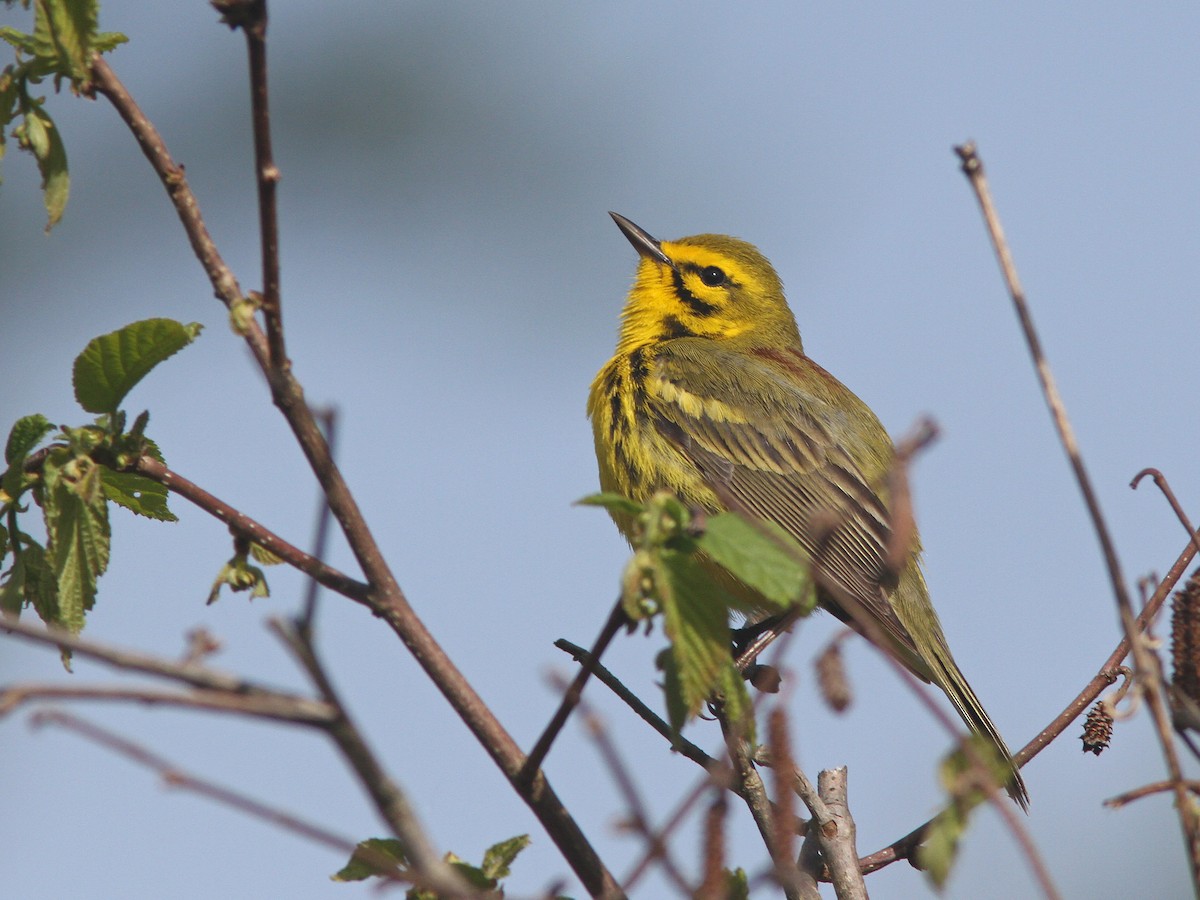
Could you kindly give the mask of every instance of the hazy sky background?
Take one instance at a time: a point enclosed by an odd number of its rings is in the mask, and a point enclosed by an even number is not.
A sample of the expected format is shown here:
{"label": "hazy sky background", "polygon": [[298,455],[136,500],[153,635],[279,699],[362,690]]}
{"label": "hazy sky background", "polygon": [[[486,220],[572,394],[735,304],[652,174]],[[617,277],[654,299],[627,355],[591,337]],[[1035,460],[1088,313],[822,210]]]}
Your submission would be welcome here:
{"label": "hazy sky background", "polygon": [[[492,4],[275,2],[269,50],[282,231],[283,289],[290,353],[311,402],[341,409],[340,463],[412,604],[519,742],[530,747],[555,705],[545,674],[573,671],[552,640],[590,642],[610,609],[627,549],[602,511],[571,506],[597,483],[584,402],[590,379],[610,353],[636,256],[605,213],[613,208],[664,238],[711,230],[754,241],[779,268],[811,355],[869,402],[894,434],[931,413],[944,436],[917,464],[914,487],[932,594],[959,662],[1014,749],[1035,735],[1097,670],[1119,638],[1114,607],[1095,537],[1051,426],[953,143],[977,139],[1035,316],[1131,581],[1169,568],[1186,538],[1157,491],[1126,486],[1142,466],[1160,466],[1194,516],[1200,516],[1195,405],[1200,124],[1199,12],[1194,4],[934,3],[852,9],[824,4]],[[127,408],[152,410],[150,429],[172,467],[301,546],[308,544],[316,494],[310,474],[192,255],[161,187],[110,106],[57,95],[47,101],[66,138],[74,185],[65,221],[46,238],[33,162],[10,149],[0,201],[0,423],[35,411],[71,425],[86,420],[71,398],[70,363],[91,337],[151,315],[205,323],[204,336],[134,390]],[[340,855],[158,783],[150,773],[60,730],[30,732],[25,709],[0,724],[0,880],[12,898],[369,897],[368,888],[329,883]],[[529,896],[570,875],[552,844],[386,626],[332,595],[320,611],[320,642],[333,675],[376,749],[410,793],[437,845],[474,861],[491,842],[528,831],[535,843],[516,863],[509,893]],[[109,60],[184,165],[214,238],[246,290],[260,287],[243,38],[224,29],[206,3],[104,3],[101,24],[131,37]],[[203,600],[231,545],[221,525],[176,497],[173,528],[114,511],[114,550],[86,636],[177,657],[189,629],[204,626],[225,642],[215,666],[305,691],[307,685],[262,623],[297,609],[302,579],[273,569],[270,600]],[[1024,770],[1033,802],[1026,822],[1066,897],[1179,896],[1188,890],[1176,818],[1166,794],[1114,813],[1102,799],[1164,776],[1145,713],[1137,714],[1100,759],[1081,754],[1076,726]],[[846,763],[863,854],[902,836],[937,808],[936,767],[949,738],[862,641],[846,650],[856,703],[836,718],[818,700],[810,662],[835,629],[825,615],[804,624],[790,651],[794,745],[807,772]],[[95,706],[76,709],[189,768],[359,839],[384,830],[332,747],[312,734],[207,715]],[[625,873],[641,847],[615,830],[623,803],[577,722],[549,757],[548,775],[614,872]],[[699,775],[602,689],[589,689],[661,823]],[[1004,899],[1033,894],[1029,870],[994,811],[980,812],[946,896]],[[654,706],[657,636],[620,638],[607,662]],[[66,680],[54,651],[0,639],[0,681]],[[901,864],[868,879],[877,897],[926,897],[923,876]],[[744,809],[731,814],[732,860],[757,871],[765,857]],[[79,659],[71,683],[114,683],[118,676]],[[716,726],[697,722],[687,734],[703,747],[718,746]],[[680,863],[696,871],[694,831],[678,842]],[[338,541],[330,562],[358,574]],[[635,895],[661,896],[662,882],[650,880]],[[24,26],[25,13],[5,9],[3,23]]]}

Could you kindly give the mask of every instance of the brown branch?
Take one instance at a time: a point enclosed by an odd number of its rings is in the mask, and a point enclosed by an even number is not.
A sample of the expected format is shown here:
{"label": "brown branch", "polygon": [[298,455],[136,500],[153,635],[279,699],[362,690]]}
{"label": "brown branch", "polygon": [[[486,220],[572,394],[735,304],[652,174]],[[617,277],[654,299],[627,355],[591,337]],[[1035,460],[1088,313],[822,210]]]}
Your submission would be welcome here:
{"label": "brown branch", "polygon": [[[333,460],[300,387],[288,366],[272,367],[266,339],[256,322],[249,320],[243,333],[255,358],[267,378],[274,402],[288,422],[372,590],[368,602],[373,612],[387,622],[540,822],[589,892],[595,895],[622,896],[619,887],[540,770],[531,777],[522,777],[525,755],[416,615],[387,564],[355,500]],[[160,136],[104,60],[96,56],[91,64],[94,88],[111,102],[129,127],[164,186],[219,299],[231,309],[244,299],[235,278],[216,250],[180,166],[174,162]]]}
{"label": "brown branch", "polygon": [[348,598],[369,606],[369,586],[348,576],[276,535],[254,519],[250,518],[152,457],[140,456],[134,465],[134,471],[155,481],[191,502],[223,523],[236,535],[260,545],[315,581]]}
{"label": "brown branch", "polygon": [[[651,828],[648,812],[640,794],[633,782],[629,768],[624,762],[600,719],[586,704],[581,702],[581,707],[588,732],[596,746],[602,760],[615,781],[629,812],[628,825],[645,841],[647,858],[660,864],[665,874],[682,896],[690,896],[693,892],[672,856],[664,835],[657,833]],[[559,684],[560,689],[567,690],[567,685]]]}
{"label": "brown branch", "polygon": [[[1142,798],[1160,793],[1171,792],[1175,791],[1175,782],[1167,780],[1151,783],[1123,793],[1103,801],[1103,805],[1110,808],[1116,809]],[[1182,783],[1193,794],[1200,795],[1200,781],[1186,780]]]}
{"label": "brown branch", "polygon": [[198,688],[235,694],[262,696],[272,696],[280,694],[237,676],[191,662],[177,663],[134,651],[126,651],[71,634],[65,630],[26,623],[3,617],[0,621],[0,633],[8,633],[46,645],[65,648],[76,654],[122,669],[139,672],[180,682]]}
{"label": "brown branch", "polygon": [[[675,734],[668,723],[655,713],[606,668],[597,662],[592,668],[593,676],[611,690],[641,718],[666,740],[671,743],[674,750],[707,770],[711,770],[720,763],[692,742],[680,735]],[[591,657],[588,651],[564,639],[555,640],[554,646],[572,655],[575,660],[587,663]]]}
{"label": "brown branch", "polygon": [[266,50],[266,35],[268,18],[265,0],[252,0],[245,5],[246,17],[241,23],[247,42],[252,105],[252,113],[259,214],[263,283],[261,307],[266,324],[270,361],[273,368],[279,369],[288,365],[284,341],[280,287],[279,244],[276,192],[280,172],[272,157]]}
{"label": "brown branch", "polygon": [[[108,99],[129,128],[166,190],[186,233],[195,255],[203,267],[213,287],[215,295],[228,309],[245,299],[237,280],[217,249],[202,218],[197,200],[186,179],[183,167],[174,161],[161,136],[103,58],[98,54],[93,57],[91,71],[91,88]],[[262,366],[267,360],[266,339],[255,322],[251,322],[246,338],[252,352]]]}
{"label": "brown branch", "polygon": [[1150,476],[1161,491],[1192,541],[1195,548],[1200,549],[1200,535],[1193,527],[1189,518],[1176,497],[1168,481],[1161,471],[1155,468],[1145,468],[1135,475],[1130,484],[1131,489],[1136,490],[1144,477]]}
{"label": "brown branch", "polygon": [[558,708],[526,759],[518,778],[523,781],[529,779],[541,766],[555,739],[561,731],[574,708],[579,704],[584,687],[598,666],[601,657],[619,630],[629,622],[619,599],[589,653],[577,658],[582,661],[581,669],[571,683],[563,689],[563,695]]}
{"label": "brown branch", "polygon": [[749,744],[742,735],[741,726],[730,722],[722,705],[716,703],[713,708],[722,731],[733,768],[733,788],[746,804],[771,857],[776,880],[789,900],[819,900],[819,893],[812,892],[802,877],[796,862],[777,844],[773,810],[764,784],[754,764]]}
{"label": "brown branch", "polygon": [[1135,614],[1116,551],[1050,368],[1046,359],[996,211],[992,201],[982,163],[972,142],[954,149],[962,161],[962,169],[975,193],[1032,358],[1044,396],[1088,510],[1101,547],[1116,600],[1121,624],[1132,650],[1136,676],[1144,681],[1144,693],[1157,733],[1168,774],[1176,786],[1176,808],[1187,849],[1194,894],[1200,899],[1200,820],[1190,802],[1172,735],[1158,661],[1141,639],[1135,620]]}
{"label": "brown branch", "polygon": [[187,790],[336,850],[348,856],[355,851],[355,842],[283,811],[262,803],[230,789],[188,773],[165,758],[152,752],[136,743],[78,717],[64,712],[47,710],[34,715],[31,720],[35,726],[58,725],[156,772],[167,785]]}
{"label": "brown branch", "polygon": [[420,885],[448,898],[471,897],[478,895],[433,847],[403,791],[385,772],[346,710],[319,660],[309,634],[273,618],[268,624],[305,670],[324,701],[335,713],[324,728],[355,772],[381,816],[404,847],[405,855]]}
{"label": "brown branch", "polygon": [[822,770],[819,774],[818,786],[819,794],[834,827],[823,826],[809,831],[816,833],[821,849],[821,854],[830,872],[830,879],[839,900],[865,900],[868,896],[863,875],[859,867],[856,846],[856,829],[848,805],[848,770],[845,766],[830,770]]}
{"label": "brown branch", "polygon": [[327,704],[310,699],[283,694],[242,694],[219,690],[197,689],[187,693],[141,688],[127,688],[92,686],[66,686],[55,684],[20,683],[0,688],[0,717],[12,712],[20,705],[39,700],[74,700],[130,702],[153,706],[170,706],[215,712],[230,713],[294,724],[328,727],[335,713]]}

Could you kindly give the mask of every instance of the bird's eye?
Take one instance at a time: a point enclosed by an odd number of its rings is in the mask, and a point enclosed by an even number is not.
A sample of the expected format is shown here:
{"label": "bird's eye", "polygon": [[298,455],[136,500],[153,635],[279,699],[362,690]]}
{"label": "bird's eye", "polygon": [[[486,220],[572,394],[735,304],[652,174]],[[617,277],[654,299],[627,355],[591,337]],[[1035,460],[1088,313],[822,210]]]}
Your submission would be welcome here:
{"label": "bird's eye", "polygon": [[709,287],[715,287],[724,284],[726,280],[726,275],[724,271],[718,267],[714,266],[709,266],[700,270],[699,275],[702,282]]}

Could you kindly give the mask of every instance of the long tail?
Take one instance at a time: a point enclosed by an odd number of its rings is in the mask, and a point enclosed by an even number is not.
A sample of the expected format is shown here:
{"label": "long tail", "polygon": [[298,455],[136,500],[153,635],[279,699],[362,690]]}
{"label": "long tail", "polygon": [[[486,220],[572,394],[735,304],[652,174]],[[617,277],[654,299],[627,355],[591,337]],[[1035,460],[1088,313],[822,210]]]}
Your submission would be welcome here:
{"label": "long tail", "polygon": [[902,654],[899,658],[918,675],[931,681],[943,690],[964,722],[973,732],[987,738],[1008,766],[1006,786],[1009,796],[1024,809],[1028,809],[1029,796],[1021,775],[1003,738],[954,660],[936,614],[929,600],[926,586],[918,564],[914,558],[891,599],[893,607],[911,635],[923,666],[917,669]]}
{"label": "long tail", "polygon": [[1027,811],[1029,800],[1027,790],[1019,771],[1004,740],[955,662],[943,639],[927,649],[926,658],[933,675],[933,680],[946,694],[964,722],[972,731],[984,737],[993,745],[1007,765],[1008,771],[1006,789],[1011,798]]}

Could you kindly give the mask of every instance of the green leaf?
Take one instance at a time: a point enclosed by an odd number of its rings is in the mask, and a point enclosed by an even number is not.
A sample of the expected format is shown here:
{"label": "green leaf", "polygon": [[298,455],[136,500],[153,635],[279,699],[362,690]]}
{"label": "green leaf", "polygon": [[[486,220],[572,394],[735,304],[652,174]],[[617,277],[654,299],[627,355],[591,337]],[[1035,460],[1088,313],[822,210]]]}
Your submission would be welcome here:
{"label": "green leaf", "polygon": [[91,41],[97,27],[97,0],[44,0],[36,5],[35,34],[39,34],[39,18],[44,15],[56,61],[56,70],[78,84],[87,80],[91,54]]}
{"label": "green leaf", "polygon": [[38,105],[27,110],[21,135],[21,144],[32,152],[36,160],[42,179],[43,200],[48,216],[46,231],[50,231],[61,219],[69,194],[69,177],[66,153],[58,128],[43,107]]}
{"label": "green leaf", "polygon": [[161,521],[178,521],[177,517],[170,511],[167,505],[169,491],[165,486],[144,476],[129,472],[120,472],[101,466],[100,476],[106,498],[138,515]]}
{"label": "green leaf", "polygon": [[[710,518],[705,525],[704,532],[696,540],[700,548],[715,562],[776,605],[784,608],[792,606],[806,593],[811,594],[811,580],[799,546],[780,531],[780,537],[788,543],[783,546],[735,513],[723,513]],[[795,547],[795,556],[783,548],[789,544]]]}
{"label": "green leaf", "polygon": [[944,887],[956,859],[961,837],[965,831],[967,822],[962,812],[957,805],[953,804],[943,810],[933,819],[917,852],[917,866],[925,871],[926,875],[937,889]]}
{"label": "green leaf", "polygon": [[33,55],[35,51],[35,43],[33,35],[27,34],[9,26],[0,27],[0,39],[7,43],[15,49],[29,55]]}
{"label": "green leaf", "polygon": [[55,426],[42,414],[33,414],[17,420],[9,434],[5,450],[5,460],[9,466],[21,465],[29,453]]}
{"label": "green leaf", "polygon": [[745,871],[740,867],[733,870],[726,869],[725,873],[726,879],[726,887],[724,895],[725,900],[749,900],[749,895],[748,877]]}
{"label": "green leaf", "polygon": [[16,553],[12,566],[4,577],[4,581],[0,585],[0,611],[15,617],[19,616],[26,602],[25,586],[27,577],[27,572],[24,553]]}
{"label": "green leaf", "polygon": [[48,624],[54,624],[59,621],[56,586],[53,575],[45,559],[45,552],[41,545],[27,535],[13,536],[14,562],[0,588],[0,609],[17,615],[24,605],[32,605],[42,620]]}
{"label": "green leaf", "polygon": [[664,613],[664,626],[671,643],[670,650],[678,681],[679,701],[689,717],[694,716],[720,685],[723,670],[730,666],[731,635],[728,622],[729,610],[728,598],[690,553],[663,551],[659,557],[660,564],[655,574],[659,597]]}
{"label": "green leaf", "polygon": [[577,500],[575,505],[603,507],[610,512],[635,517],[644,512],[644,506],[622,495],[609,492],[603,492],[589,495]]}
{"label": "green leaf", "polygon": [[481,867],[483,874],[488,878],[497,881],[508,876],[510,872],[510,868],[516,857],[532,842],[528,834],[522,834],[497,843],[488,848],[485,853]]}
{"label": "green leaf", "polygon": [[684,693],[681,682],[679,667],[671,647],[667,647],[660,652],[656,658],[656,665],[663,675],[663,685],[668,721],[674,735],[679,736],[691,715],[684,698]]}
{"label": "green leaf", "polygon": [[725,715],[735,732],[748,742],[753,743],[755,739],[755,729],[754,710],[744,678],[734,665],[732,658],[728,657],[718,676],[717,690],[723,701]]}
{"label": "green leaf", "polygon": [[252,542],[250,545],[250,555],[255,561],[268,566],[281,564],[283,559],[263,546]]}
{"label": "green leaf", "polygon": [[95,413],[113,413],[131,389],[154,367],[193,341],[203,328],[198,322],[186,325],[164,317],[136,322],[109,334],[93,339],[74,362],[73,381],[76,399],[85,410]]}
{"label": "green leaf", "polygon": [[371,838],[360,842],[345,866],[331,877],[331,880],[340,882],[361,881],[388,871],[403,871],[407,866],[407,859],[400,841],[392,838]]}
{"label": "green leaf", "polygon": [[99,32],[93,36],[92,45],[94,51],[102,54],[110,52],[120,45],[128,42],[129,38],[122,33],[116,32]]}
{"label": "green leaf", "polygon": [[96,464],[86,457],[71,458],[65,450],[49,454],[43,466],[44,487],[42,498],[48,541],[48,550],[57,585],[58,624],[75,634],[82,629],[86,613],[93,606],[98,577],[104,572],[108,564],[110,535],[107,510]]}
{"label": "green leaf", "polygon": [[207,602],[209,606],[218,599],[221,587],[228,586],[234,592],[251,591],[251,599],[269,597],[269,590],[263,571],[257,567],[249,564],[247,553],[236,553],[219,571],[208,596]]}

